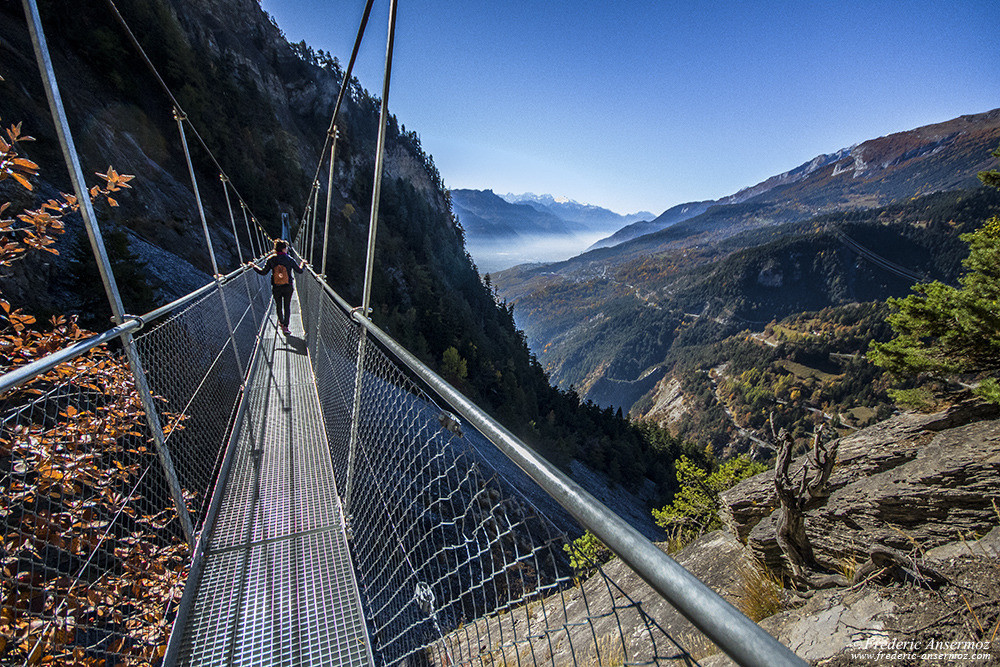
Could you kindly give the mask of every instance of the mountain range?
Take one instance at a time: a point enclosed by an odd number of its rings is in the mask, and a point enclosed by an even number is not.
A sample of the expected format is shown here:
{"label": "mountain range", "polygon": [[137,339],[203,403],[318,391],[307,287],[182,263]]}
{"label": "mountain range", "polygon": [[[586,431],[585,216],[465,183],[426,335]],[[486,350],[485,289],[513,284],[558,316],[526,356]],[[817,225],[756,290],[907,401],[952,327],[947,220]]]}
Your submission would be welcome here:
{"label": "mountain range", "polygon": [[593,231],[600,231],[619,228],[640,221],[653,219],[655,214],[645,211],[628,214],[619,214],[602,207],[589,204],[585,204],[563,197],[557,197],[547,194],[537,195],[533,193],[514,194],[508,193],[500,196],[504,200],[514,204],[526,204],[542,211],[547,211],[568,222],[576,222]]}
{"label": "mountain range", "polygon": [[[493,276],[499,295],[513,305],[516,321],[554,381],[604,405],[629,408],[670,369],[666,361],[679,338],[679,327],[694,316],[714,323],[716,338],[743,328],[760,329],[771,320],[804,310],[906,293],[915,275],[953,278],[962,252],[956,233],[971,223],[962,212],[972,206],[980,222],[995,203],[992,191],[982,192],[975,174],[996,163],[989,153],[1000,143],[1000,108],[882,137],[824,155],[720,200],[687,203],[672,208],[652,221],[628,226],[589,251],[561,262],[511,268]],[[881,259],[910,270],[905,277],[891,273]]]}
{"label": "mountain range", "polygon": [[561,217],[544,206],[512,201],[497,195],[491,190],[453,189],[451,194],[454,213],[466,232],[467,239],[473,244],[485,241],[525,237],[570,235],[583,232],[586,228],[580,223]]}
{"label": "mountain range", "polygon": [[604,208],[550,195],[520,194],[498,195],[491,190],[454,189],[450,192],[454,213],[465,231],[468,249],[482,271],[490,272],[507,268],[520,263],[535,263],[564,259],[583,251],[595,241],[620,228],[638,221],[655,217],[652,213],[644,212],[622,215]]}

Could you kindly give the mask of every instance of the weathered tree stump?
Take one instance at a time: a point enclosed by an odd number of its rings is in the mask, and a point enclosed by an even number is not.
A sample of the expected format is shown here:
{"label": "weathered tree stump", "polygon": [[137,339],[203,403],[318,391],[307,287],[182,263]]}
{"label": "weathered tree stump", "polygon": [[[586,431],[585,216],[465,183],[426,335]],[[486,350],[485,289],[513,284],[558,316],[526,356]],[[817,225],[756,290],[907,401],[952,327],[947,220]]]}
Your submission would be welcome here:
{"label": "weathered tree stump", "polygon": [[[774,481],[776,493],[780,505],[777,517],[776,539],[789,564],[793,580],[796,585],[811,588],[820,588],[848,584],[843,576],[829,574],[817,576],[812,572],[820,567],[806,533],[804,511],[811,500],[827,496],[826,486],[836,459],[839,440],[829,440],[822,425],[815,432],[810,455],[799,472],[789,473],[795,439],[784,428],[775,433],[772,419],[771,425],[772,433],[778,454],[775,468]],[[794,481],[800,471],[801,480]]]}

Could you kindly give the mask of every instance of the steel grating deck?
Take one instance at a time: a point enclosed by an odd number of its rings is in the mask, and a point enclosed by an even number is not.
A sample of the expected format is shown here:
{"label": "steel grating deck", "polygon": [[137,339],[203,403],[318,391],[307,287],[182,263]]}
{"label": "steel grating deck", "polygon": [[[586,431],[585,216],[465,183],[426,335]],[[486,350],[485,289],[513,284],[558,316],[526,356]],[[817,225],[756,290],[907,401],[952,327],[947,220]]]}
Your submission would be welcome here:
{"label": "steel grating deck", "polygon": [[204,567],[182,635],[178,665],[373,665],[373,661],[353,571],[312,369],[308,363],[297,295],[293,300],[290,338],[275,332],[273,310],[248,394],[249,402],[217,518],[205,552]]}

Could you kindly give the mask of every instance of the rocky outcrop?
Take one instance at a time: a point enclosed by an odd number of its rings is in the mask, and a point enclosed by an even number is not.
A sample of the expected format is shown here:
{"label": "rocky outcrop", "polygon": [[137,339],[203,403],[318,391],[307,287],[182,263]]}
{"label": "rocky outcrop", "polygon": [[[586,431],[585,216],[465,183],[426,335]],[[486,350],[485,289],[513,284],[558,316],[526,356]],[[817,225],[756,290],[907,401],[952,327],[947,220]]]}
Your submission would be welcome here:
{"label": "rocky outcrop", "polygon": [[[998,521],[991,502],[1000,481],[1000,420],[972,421],[985,416],[997,417],[995,408],[970,401],[933,415],[901,415],[841,440],[839,458],[829,481],[830,497],[815,501],[806,511],[807,533],[818,556],[828,561],[851,560],[865,561],[870,544],[878,544],[909,552],[916,548],[926,550],[954,540],[956,536],[988,531]],[[773,472],[765,472],[723,493],[721,511],[726,526],[769,566],[782,567],[784,561],[774,535],[774,510],[777,506],[773,488]]]}
{"label": "rocky outcrop", "polygon": [[691,411],[681,388],[680,381],[668,374],[658,382],[653,392],[652,405],[645,413],[638,417],[643,420],[653,420],[659,425],[666,428],[675,423]]}
{"label": "rocky outcrop", "polygon": [[[604,575],[595,574],[578,586],[555,592],[539,602],[528,604],[524,610],[482,618],[450,634],[445,640],[452,655],[460,657],[470,653],[493,657],[495,664],[514,664],[518,656],[531,655],[536,663],[567,664],[687,664],[683,650],[697,658],[718,651],[695,627],[621,561],[616,559],[602,567]],[[733,600],[740,572],[733,564],[742,559],[746,548],[724,531],[715,531],[701,537],[673,556],[679,563],[712,588]],[[520,636],[529,638],[515,651],[503,652],[488,644],[506,636]],[[617,639],[620,635],[625,642],[624,650]],[[483,638],[492,638],[479,645]]]}
{"label": "rocky outcrop", "polygon": [[[957,664],[979,667],[996,664],[996,642],[990,639],[1000,616],[997,560],[985,550],[997,544],[985,538],[978,542],[959,541],[941,548],[946,550],[957,549],[962,553],[947,558],[940,566],[946,580],[944,585],[932,587],[915,585],[882,587],[872,584],[844,589],[820,591],[804,602],[761,621],[759,625],[811,664],[827,667],[898,664],[907,666]],[[981,646],[981,651],[969,651],[960,661],[941,656],[934,646],[949,645]],[[714,654],[698,661],[704,667],[729,667],[736,664],[724,654]],[[912,657],[887,658],[892,653],[916,654]]]}
{"label": "rocky outcrop", "polygon": [[[876,591],[864,589],[857,591],[827,591],[813,597],[803,606],[781,612],[763,621],[760,625],[804,660],[815,661],[828,658],[851,646],[862,646],[867,638],[885,632],[884,617],[895,609],[895,603],[885,599]],[[727,667],[737,664],[723,654],[716,654],[698,662],[703,667]]]}

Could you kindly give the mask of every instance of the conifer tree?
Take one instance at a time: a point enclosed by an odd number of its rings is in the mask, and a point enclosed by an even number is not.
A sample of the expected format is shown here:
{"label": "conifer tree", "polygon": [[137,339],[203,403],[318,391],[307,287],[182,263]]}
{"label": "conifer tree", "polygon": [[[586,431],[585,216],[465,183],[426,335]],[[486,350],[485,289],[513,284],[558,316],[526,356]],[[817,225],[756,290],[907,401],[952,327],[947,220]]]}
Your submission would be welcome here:
{"label": "conifer tree", "polygon": [[[1000,188],[1000,170],[994,169],[992,170],[979,172],[978,176],[983,183],[993,187]],[[990,154],[994,157],[1000,158],[1000,147]]]}
{"label": "conifer tree", "polygon": [[[871,361],[897,375],[904,376],[925,373],[932,376],[943,377],[959,373],[976,373],[981,380],[976,393],[992,403],[1000,403],[1000,254],[1000,217],[993,216],[976,232],[962,235],[962,239],[969,244],[969,256],[962,262],[967,272],[960,278],[958,287],[936,282],[913,285],[913,293],[904,298],[889,299],[888,303],[894,311],[888,318],[896,337],[885,343],[873,343],[868,356]],[[979,178],[987,185],[1000,188],[1000,170],[980,171]],[[1000,148],[991,154],[1000,157]]]}

